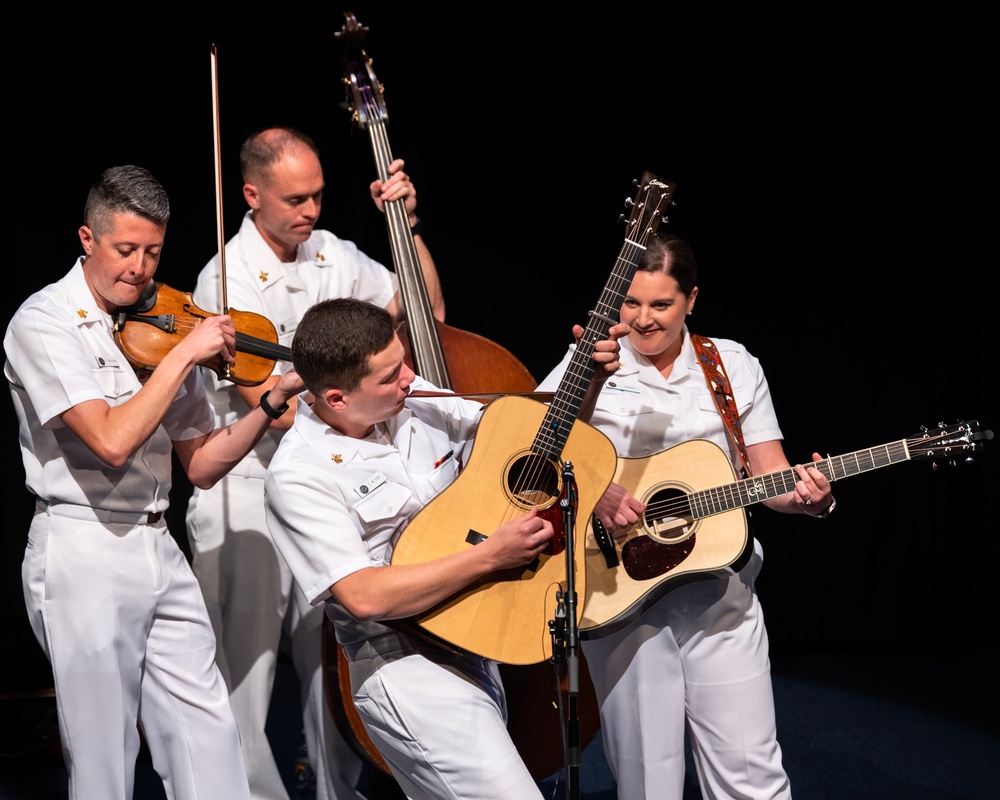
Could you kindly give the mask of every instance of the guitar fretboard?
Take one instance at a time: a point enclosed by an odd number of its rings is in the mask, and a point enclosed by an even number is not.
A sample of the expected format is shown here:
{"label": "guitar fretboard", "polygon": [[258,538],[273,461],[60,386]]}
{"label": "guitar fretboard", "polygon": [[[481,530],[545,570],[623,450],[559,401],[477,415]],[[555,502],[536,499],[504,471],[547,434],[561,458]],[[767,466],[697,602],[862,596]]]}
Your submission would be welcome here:
{"label": "guitar fretboard", "polygon": [[620,310],[650,235],[655,232],[666,206],[670,202],[675,185],[646,171],[629,221],[625,240],[614,267],[582,335],[533,443],[533,452],[555,459],[560,457],[579,411],[595,370],[593,355],[597,342],[607,337],[609,329],[619,321]]}
{"label": "guitar fretboard", "polygon": [[[800,478],[793,468],[741,480],[727,485],[691,493],[688,498],[693,518],[700,518],[751,505],[792,491]],[[830,482],[908,460],[910,456],[910,440],[900,440],[895,442],[830,458],[807,465],[816,467]]]}

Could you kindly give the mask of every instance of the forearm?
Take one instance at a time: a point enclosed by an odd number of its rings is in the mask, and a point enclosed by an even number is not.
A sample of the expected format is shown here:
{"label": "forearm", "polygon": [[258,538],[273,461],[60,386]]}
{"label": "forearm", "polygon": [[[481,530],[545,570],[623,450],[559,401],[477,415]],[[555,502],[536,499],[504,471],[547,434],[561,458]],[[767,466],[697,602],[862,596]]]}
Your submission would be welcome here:
{"label": "forearm", "polygon": [[175,348],[167,353],[139,391],[127,401],[117,406],[108,405],[106,401],[97,400],[81,403],[64,412],[61,419],[101,460],[115,468],[120,468],[150,437],[161,423],[193,365],[182,350]]}
{"label": "forearm", "polygon": [[440,322],[445,322],[445,303],[439,277],[434,260],[421,235],[416,235],[414,239],[430,304],[434,318]]}
{"label": "forearm", "polygon": [[353,573],[330,587],[333,594],[351,615],[362,621],[401,619],[421,613],[459,592],[475,580],[495,570],[488,556],[488,549],[480,551],[487,542],[472,548],[421,564],[374,567]]}
{"label": "forearm", "polygon": [[[273,375],[263,383],[255,387],[236,386],[235,390],[250,409],[256,408],[260,402],[260,398],[265,392],[269,393],[277,384],[279,376]],[[287,412],[283,414],[278,418],[270,420],[270,427],[274,430],[284,431],[291,427],[297,406],[298,395],[294,395],[287,400],[289,408]],[[278,395],[269,395],[270,402]]]}

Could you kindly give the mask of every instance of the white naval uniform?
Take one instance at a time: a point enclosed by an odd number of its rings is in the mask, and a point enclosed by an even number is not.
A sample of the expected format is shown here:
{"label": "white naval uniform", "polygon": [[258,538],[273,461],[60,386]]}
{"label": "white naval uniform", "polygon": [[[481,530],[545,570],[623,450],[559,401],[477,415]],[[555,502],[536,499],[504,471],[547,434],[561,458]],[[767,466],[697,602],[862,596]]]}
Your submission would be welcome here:
{"label": "white naval uniform", "polygon": [[192,369],[158,428],[121,469],[104,464],[58,417],[78,403],[99,398],[117,406],[133,397],[142,384],[113,340],[110,317],[99,309],[86,283],[81,259],[65,277],[28,298],[11,321],[5,339],[5,371],[18,417],[27,488],[38,498],[22,566],[24,597],[33,631],[51,663],[71,800],[125,800],[132,797],[140,724],[168,798],[250,798],[237,730],[224,683],[215,662],[215,639],[200,589],[182,552],[161,518],[151,524],[148,515],[166,511],[171,483],[172,440],[186,440],[212,431],[213,423],[200,372]]}
{"label": "white naval uniform", "polygon": [[[720,577],[675,588],[630,624],[611,635],[584,640],[582,646],[599,701],[604,748],[622,800],[681,800],[685,766],[684,741],[686,724],[704,798],[774,799],[791,797],[777,742],[766,629],[753,583],[762,563],[762,547],[755,541],[753,556],[738,574],[726,569]],[[738,472],[743,467],[724,425],[685,328],[685,344],[667,380],[623,338],[620,370],[604,384],[591,424],[612,439],[620,456],[645,457],[698,437],[719,444]],[[714,339],[732,386],[746,445],[782,438],[764,374],[757,360],[737,341]],[[572,354],[572,346],[561,363],[538,387],[548,392],[558,387]]]}
{"label": "white naval uniform", "polygon": [[[385,624],[356,622],[331,595],[330,586],[358,570],[390,564],[393,546],[407,522],[454,479],[482,411],[480,404],[458,399],[413,400],[397,415],[364,440],[338,435],[301,402],[292,429],[286,433],[270,465],[264,488],[268,524],[275,542],[311,603],[324,603],[348,660],[356,708],[375,744],[408,797],[435,800],[522,800],[541,797],[537,785],[522,761],[506,727],[506,701],[496,662],[457,654]],[[419,378],[414,381],[413,389],[435,389]]]}
{"label": "white naval uniform", "polygon": [[[341,735],[324,701],[322,662],[322,610],[312,607],[292,584],[291,575],[271,542],[263,512],[263,479],[282,432],[268,430],[251,452],[226,476],[207,491],[195,488],[187,509],[186,521],[194,571],[202,588],[219,644],[217,659],[230,691],[255,800],[287,800],[288,796],[265,732],[283,622],[287,623],[293,642],[293,659],[303,693],[303,724],[310,761],[316,776],[316,800],[344,800],[361,796],[354,791],[363,764]],[[262,315],[275,325],[279,344],[289,348],[299,321],[310,306],[324,299],[349,296],[387,307],[397,289],[395,275],[357,249],[353,243],[318,229],[297,250],[295,263],[282,263],[263,239],[247,211],[239,232],[226,245],[227,304],[231,310]],[[230,424],[250,411],[233,386],[206,369],[206,382],[218,426]],[[191,297],[200,308],[217,313],[221,311],[218,255],[203,268]],[[273,372],[278,375],[290,366],[279,360]]]}

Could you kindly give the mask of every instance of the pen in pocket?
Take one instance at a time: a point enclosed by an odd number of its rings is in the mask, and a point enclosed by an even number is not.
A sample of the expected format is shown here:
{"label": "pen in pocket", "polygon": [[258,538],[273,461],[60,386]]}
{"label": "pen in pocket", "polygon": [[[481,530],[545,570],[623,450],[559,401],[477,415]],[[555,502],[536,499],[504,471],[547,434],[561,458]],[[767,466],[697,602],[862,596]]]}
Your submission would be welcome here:
{"label": "pen in pocket", "polygon": [[454,451],[452,450],[443,456],[435,461],[434,465],[434,469],[438,468],[450,458],[454,455]]}

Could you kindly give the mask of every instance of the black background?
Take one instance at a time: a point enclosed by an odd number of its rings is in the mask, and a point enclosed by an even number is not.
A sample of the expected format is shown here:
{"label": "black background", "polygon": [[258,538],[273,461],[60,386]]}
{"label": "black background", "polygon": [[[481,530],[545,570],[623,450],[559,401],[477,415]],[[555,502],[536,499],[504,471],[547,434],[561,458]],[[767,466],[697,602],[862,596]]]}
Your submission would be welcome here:
{"label": "black background", "polygon": [[[915,435],[921,426],[970,419],[996,427],[996,339],[985,318],[996,313],[994,199],[995,91],[974,18],[852,11],[845,5],[808,4],[789,9],[696,4],[580,10],[500,5],[423,7],[355,2],[352,7],[270,8],[266,16],[220,22],[168,8],[113,17],[75,12],[8,26],[6,146],[14,165],[5,219],[16,242],[2,314],[6,321],[29,292],[65,274],[80,251],[77,235],[87,190],[102,168],[123,162],[146,165],[169,190],[173,211],[158,279],[185,291],[217,248],[210,52],[217,45],[226,239],[236,233],[244,210],[238,161],[239,142],[258,126],[291,123],[313,136],[321,148],[327,186],[321,223],[391,266],[384,221],[366,195],[375,170],[368,138],[346,113],[340,29],[347,9],[370,29],[364,43],[384,88],[390,142],[418,188],[419,211],[443,281],[450,325],[488,337],[511,350],[539,379],[560,360],[574,324],[593,306],[623,242],[619,220],[633,180],[647,170],[678,184],[669,220],[660,227],[688,238],[699,257],[701,295],[689,326],[698,334],[739,339],[763,361],[792,461],[805,460],[815,451],[837,455]],[[928,462],[902,464],[835,484],[838,511],[825,523],[761,511],[753,515],[767,558],[759,581],[774,653],[917,648],[941,655],[996,646],[996,524],[991,517],[998,456],[988,448],[974,463],[933,469]],[[3,683],[45,681],[45,666],[24,620],[18,569],[33,505],[23,485],[13,410],[4,394],[9,471],[4,487],[6,526],[0,563],[6,649]],[[183,509],[190,489],[181,481],[174,487],[173,532],[183,540]]]}

